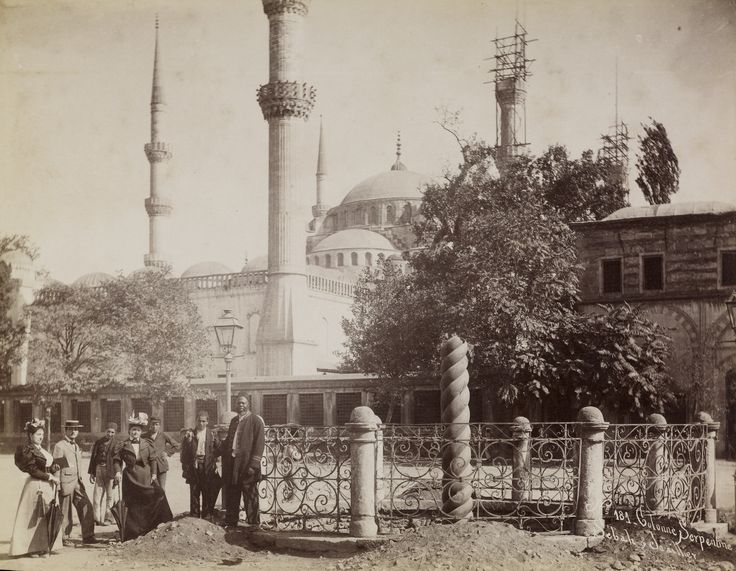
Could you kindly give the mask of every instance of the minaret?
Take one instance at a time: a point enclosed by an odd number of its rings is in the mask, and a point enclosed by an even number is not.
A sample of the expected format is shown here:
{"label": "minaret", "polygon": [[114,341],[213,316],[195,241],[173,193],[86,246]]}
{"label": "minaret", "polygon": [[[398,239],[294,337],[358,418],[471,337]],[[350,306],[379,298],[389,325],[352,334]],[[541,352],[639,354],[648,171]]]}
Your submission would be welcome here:
{"label": "minaret", "polygon": [[323,218],[329,209],[324,201],[325,181],[327,175],[324,142],[324,136],[322,118],[320,115],[320,130],[318,156],[316,175],[316,204],[312,206],[312,214],[315,219]]}
{"label": "minaret", "polygon": [[161,72],[161,63],[158,32],[159,24],[157,15],[156,20],[156,34],[151,103],[151,142],[144,145],[144,150],[150,164],[150,196],[145,201],[145,208],[149,218],[149,252],[144,257],[144,266],[166,267],[171,265],[168,255],[168,224],[173,208],[169,198],[161,183],[163,164],[171,159],[172,155],[169,145],[163,141],[162,133],[163,129],[163,116],[166,110],[163,87],[160,80]]}
{"label": "minaret", "polygon": [[526,58],[526,47],[532,40],[527,39],[527,32],[517,20],[514,35],[495,39],[496,53],[494,57],[497,66],[490,71],[494,74],[496,109],[496,162],[499,172],[503,172],[509,161],[523,152],[524,147],[528,144],[526,140],[526,113],[525,109],[526,93],[526,78],[531,75],[527,67],[533,60]]}
{"label": "minaret", "polygon": [[306,232],[304,228],[307,216],[299,212],[294,187],[292,158],[294,154],[292,138],[298,119],[307,120],[316,99],[315,88],[299,81],[303,20],[308,12],[309,0],[262,0],[264,11],[269,21],[269,82],[259,88],[257,96],[263,115],[269,126],[268,281],[262,315],[257,336],[257,375],[272,376],[284,376],[316,372],[315,349],[312,332],[314,323],[309,314],[305,257]]}

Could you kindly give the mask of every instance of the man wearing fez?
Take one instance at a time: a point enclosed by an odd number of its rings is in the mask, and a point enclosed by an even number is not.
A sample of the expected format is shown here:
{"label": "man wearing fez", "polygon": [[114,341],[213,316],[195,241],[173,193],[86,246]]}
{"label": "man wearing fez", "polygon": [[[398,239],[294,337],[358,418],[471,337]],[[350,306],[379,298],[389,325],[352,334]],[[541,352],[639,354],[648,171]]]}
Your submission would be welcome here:
{"label": "man wearing fez", "polygon": [[63,546],[71,546],[70,536],[73,525],[72,506],[76,509],[82,532],[83,543],[88,544],[99,543],[94,534],[94,520],[93,507],[87,495],[82,481],[81,458],[81,451],[77,439],[81,425],[78,420],[66,420],[64,428],[66,437],[55,444],[53,451],[54,462],[61,468],[60,477],[60,489],[62,520]]}
{"label": "man wearing fez", "polygon": [[265,445],[264,422],[261,417],[250,412],[248,398],[239,394],[236,406],[238,414],[231,420],[226,440],[222,448],[223,468],[223,482],[226,507],[226,527],[234,527],[238,526],[241,496],[244,501],[248,525],[256,525],[260,523],[258,484],[261,478],[261,460]]}
{"label": "man wearing fez", "polygon": [[174,441],[161,430],[161,422],[159,418],[150,417],[149,431],[142,437],[149,440],[155,449],[156,455],[158,478],[158,482],[161,488],[165,490],[168,470],[169,470],[167,445],[174,451],[179,449],[179,444]]}
{"label": "man wearing fez", "polygon": [[114,523],[109,512],[110,508],[117,499],[117,488],[113,487],[114,480],[113,457],[121,443],[115,438],[118,426],[115,422],[111,422],[107,424],[105,435],[96,441],[92,450],[88,472],[90,483],[94,485],[93,504],[95,520],[98,525],[110,524]]}
{"label": "man wearing fez", "polygon": [[209,418],[208,411],[200,411],[197,416],[197,423],[195,431],[186,431],[181,450],[181,461],[184,478],[190,487],[190,516],[195,517],[200,517],[212,521],[213,512],[215,501],[219,492],[219,476],[216,471],[216,460],[220,453],[220,441],[216,433],[207,427]]}

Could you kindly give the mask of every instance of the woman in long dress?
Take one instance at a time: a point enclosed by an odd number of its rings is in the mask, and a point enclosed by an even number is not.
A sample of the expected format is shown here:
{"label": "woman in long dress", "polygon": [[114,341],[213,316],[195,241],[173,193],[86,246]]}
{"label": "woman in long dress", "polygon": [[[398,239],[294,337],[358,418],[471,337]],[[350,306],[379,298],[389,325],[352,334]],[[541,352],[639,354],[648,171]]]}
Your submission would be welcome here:
{"label": "woman in long dress", "polygon": [[140,413],[138,417],[128,419],[129,437],[118,450],[113,461],[116,483],[122,486],[122,499],[128,511],[122,536],[126,541],[147,533],[160,523],[171,521],[173,517],[164,490],[156,483],[157,471],[156,452],[150,441],[141,437],[142,429],[147,426],[147,415]]}
{"label": "woman in long dress", "polygon": [[[23,472],[28,473],[21,495],[16,514],[9,553],[10,556],[29,555],[46,555],[49,551],[48,535],[45,516],[50,502],[55,497],[59,480],[51,471],[54,457],[42,447],[45,424],[43,420],[34,419],[26,423],[25,430],[28,437],[28,443],[19,445],[15,453],[15,464]],[[62,546],[62,536],[59,532],[51,550],[59,550]]]}

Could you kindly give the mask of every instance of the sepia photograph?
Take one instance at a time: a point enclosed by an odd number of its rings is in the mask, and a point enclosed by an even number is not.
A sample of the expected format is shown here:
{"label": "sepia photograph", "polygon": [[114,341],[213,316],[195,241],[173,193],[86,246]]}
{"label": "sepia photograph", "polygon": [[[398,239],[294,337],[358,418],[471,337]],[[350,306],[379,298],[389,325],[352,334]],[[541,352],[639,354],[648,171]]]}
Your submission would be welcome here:
{"label": "sepia photograph", "polygon": [[0,0],[0,503],[0,570],[233,569],[351,571],[368,569],[734,571],[736,562],[736,0]]}

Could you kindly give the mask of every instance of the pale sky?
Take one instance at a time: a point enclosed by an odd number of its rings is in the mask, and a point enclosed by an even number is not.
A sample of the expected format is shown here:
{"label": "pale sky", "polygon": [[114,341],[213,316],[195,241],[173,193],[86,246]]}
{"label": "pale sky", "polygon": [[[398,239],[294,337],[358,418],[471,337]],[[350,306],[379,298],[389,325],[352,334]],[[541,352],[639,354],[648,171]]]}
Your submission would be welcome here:
{"label": "pale sky", "polygon": [[[196,262],[215,259],[238,271],[246,254],[252,258],[266,253],[267,129],[255,97],[257,87],[268,81],[268,25],[259,0],[0,0],[0,234],[27,233],[41,248],[40,264],[55,278],[68,283],[87,272],[127,273],[141,267],[148,248],[148,219],[143,206],[149,191],[149,166],[142,149],[151,134],[149,109],[156,11],[160,14],[164,85],[167,99],[166,138],[174,153],[166,183],[176,206],[171,223],[174,268],[179,273]],[[335,206],[357,182],[389,168],[394,159],[396,131],[401,130],[404,163],[412,170],[435,176],[459,160],[456,143],[435,123],[440,105],[462,110],[464,135],[475,132],[486,141],[495,142],[495,105],[489,81],[494,37],[512,34],[516,14],[529,31],[532,76],[527,83],[527,134],[534,154],[559,141],[575,155],[588,148],[597,149],[614,116],[614,67],[619,60],[619,115],[635,138],[650,115],[665,125],[682,168],[681,190],[674,200],[736,200],[736,7],[734,0],[313,0],[305,25],[302,79],[318,87],[317,104],[309,121],[301,125],[297,147],[297,191],[303,198],[305,224],[314,198],[319,115],[324,115],[329,177],[328,203]],[[634,183],[636,139],[631,141],[631,202],[644,203]]]}

